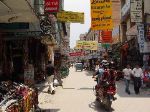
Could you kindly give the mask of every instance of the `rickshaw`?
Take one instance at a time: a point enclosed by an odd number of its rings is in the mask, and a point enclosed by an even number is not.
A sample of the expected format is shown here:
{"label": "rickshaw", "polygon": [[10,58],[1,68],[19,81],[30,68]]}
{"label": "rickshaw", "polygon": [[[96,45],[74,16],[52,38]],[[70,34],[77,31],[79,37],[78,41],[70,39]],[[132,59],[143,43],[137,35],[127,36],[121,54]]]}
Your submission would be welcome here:
{"label": "rickshaw", "polygon": [[76,71],[79,70],[83,71],[83,64],[81,63],[76,63],[75,67]]}

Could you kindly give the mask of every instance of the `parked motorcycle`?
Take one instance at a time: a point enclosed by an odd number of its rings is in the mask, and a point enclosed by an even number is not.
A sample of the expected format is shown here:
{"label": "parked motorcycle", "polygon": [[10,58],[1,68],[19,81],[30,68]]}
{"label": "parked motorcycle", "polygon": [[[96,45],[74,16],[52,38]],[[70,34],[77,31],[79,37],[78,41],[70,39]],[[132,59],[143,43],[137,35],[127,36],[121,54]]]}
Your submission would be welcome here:
{"label": "parked motorcycle", "polygon": [[113,96],[116,94],[116,88],[115,84],[111,83],[107,81],[102,81],[102,82],[96,85],[94,89],[96,94],[95,93],[96,97],[96,100],[100,102],[104,107],[106,110],[110,110],[111,109],[112,101],[116,100],[117,99]]}

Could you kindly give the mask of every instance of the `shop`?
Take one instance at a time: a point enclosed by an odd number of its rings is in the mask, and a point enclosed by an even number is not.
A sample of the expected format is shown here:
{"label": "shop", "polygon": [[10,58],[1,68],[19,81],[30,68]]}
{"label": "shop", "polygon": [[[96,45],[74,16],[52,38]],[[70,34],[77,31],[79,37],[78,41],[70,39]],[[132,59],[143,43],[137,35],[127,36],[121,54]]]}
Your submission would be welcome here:
{"label": "shop", "polygon": [[35,36],[25,35],[27,36],[22,35],[18,36],[15,36],[14,33],[3,33],[1,34],[0,47],[0,54],[1,52],[0,59],[0,78],[1,81],[6,80],[10,80],[15,82],[24,83],[30,86],[34,85],[34,83],[45,79],[45,69],[46,61],[48,60],[47,55],[47,47],[46,45],[41,43],[41,39],[39,39]]}
{"label": "shop", "polygon": [[34,77],[35,83],[38,83],[45,80],[46,78],[45,72],[46,66],[47,63],[49,59],[48,58],[48,49],[47,45],[43,44],[41,41],[41,39],[39,39],[33,38],[29,40],[28,49],[28,66],[26,67],[31,68],[33,67],[29,67],[30,65],[34,67]]}
{"label": "shop", "polygon": [[34,112],[37,107],[38,103],[38,95],[37,91],[33,90],[35,89],[29,88],[29,87],[22,84],[14,83],[10,81],[2,81],[0,84],[0,112],[29,112],[33,111]]}
{"label": "shop", "polygon": [[121,57],[120,59],[121,55],[120,51],[121,43],[119,42],[117,43],[112,45],[112,49],[110,53],[108,51],[108,53],[112,59],[116,64],[116,68],[117,70],[121,70],[122,69],[121,66]]}
{"label": "shop", "polygon": [[120,51],[121,53],[121,63],[124,68],[126,65],[126,64],[130,64],[133,68],[135,65],[135,64],[140,63],[138,64],[143,65],[143,55],[141,54],[140,53],[137,42],[136,38],[132,38],[131,40],[127,41],[124,43],[123,44],[121,47]]}

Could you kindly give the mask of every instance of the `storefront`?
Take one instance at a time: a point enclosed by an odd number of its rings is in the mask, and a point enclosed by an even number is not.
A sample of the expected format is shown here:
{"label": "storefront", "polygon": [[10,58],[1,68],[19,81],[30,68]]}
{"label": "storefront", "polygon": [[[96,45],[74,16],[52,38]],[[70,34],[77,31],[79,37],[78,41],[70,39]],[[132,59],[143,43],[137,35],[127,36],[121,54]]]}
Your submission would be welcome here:
{"label": "storefront", "polygon": [[142,54],[140,54],[137,41],[136,38],[134,38],[130,40],[125,42],[121,47],[120,51],[121,55],[121,63],[124,68],[126,65],[126,64],[130,64],[133,68],[135,65],[135,64],[139,63],[141,66],[143,64],[142,57],[143,57]]}
{"label": "storefront", "polygon": [[[0,57],[0,71],[1,76],[0,80],[12,80],[12,81],[25,83],[31,85],[32,85],[36,82],[33,81],[40,80],[44,80],[44,76],[40,76],[43,75],[44,75],[46,62],[48,60],[47,57],[47,46],[41,43],[41,39],[39,39],[35,36],[27,36],[29,35],[23,36],[14,36],[13,32],[12,34],[11,32],[9,36],[8,34],[10,33],[1,33],[1,37],[0,44],[1,48],[0,49],[1,56]],[[29,77],[32,78],[32,81],[30,82],[27,81]],[[32,76],[30,77],[31,76],[26,77],[27,72],[27,70],[29,74],[27,74]]]}
{"label": "storefront", "polygon": [[121,66],[121,55],[120,51],[121,43],[119,42],[117,43],[112,45],[112,49],[110,53],[109,54],[112,59],[116,64],[116,69],[119,69],[117,70],[122,69]]}

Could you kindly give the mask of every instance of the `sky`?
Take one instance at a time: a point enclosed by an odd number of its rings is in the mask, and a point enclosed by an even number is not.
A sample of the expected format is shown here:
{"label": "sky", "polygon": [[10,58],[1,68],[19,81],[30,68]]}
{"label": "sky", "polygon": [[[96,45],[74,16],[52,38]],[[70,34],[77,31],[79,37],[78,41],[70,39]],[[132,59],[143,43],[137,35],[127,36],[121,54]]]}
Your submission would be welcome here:
{"label": "sky", "polygon": [[91,24],[90,11],[90,0],[64,0],[64,10],[67,11],[80,12],[84,12],[84,24],[76,23],[71,23],[70,28],[70,46],[71,48],[75,47],[76,44],[76,40],[78,40],[80,35],[81,34],[85,34],[83,33],[88,32],[89,29]]}

